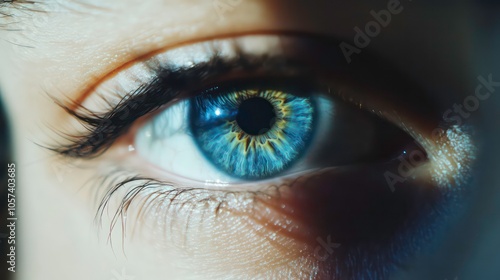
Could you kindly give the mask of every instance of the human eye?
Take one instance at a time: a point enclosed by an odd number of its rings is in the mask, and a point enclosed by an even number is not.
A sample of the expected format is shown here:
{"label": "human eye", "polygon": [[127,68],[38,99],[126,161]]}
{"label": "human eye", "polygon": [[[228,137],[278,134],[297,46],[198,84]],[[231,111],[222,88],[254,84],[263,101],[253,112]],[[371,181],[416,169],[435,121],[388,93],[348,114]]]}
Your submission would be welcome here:
{"label": "human eye", "polygon": [[[190,180],[192,184],[203,187],[213,183],[223,185],[277,178],[287,174],[307,171],[307,169],[353,164],[357,161],[367,161],[393,156],[402,151],[404,145],[411,143],[412,139],[407,134],[391,125],[353,108],[338,98],[338,103],[331,99],[341,87],[330,87],[326,81],[321,82],[305,75],[308,64],[292,66],[293,57],[280,57],[281,68],[289,64],[285,71],[290,71],[295,67],[294,73],[276,73],[271,64],[266,65],[271,69],[261,69],[259,58],[245,63],[255,69],[243,70],[240,77],[219,83],[216,78],[207,86],[202,85],[196,95],[179,101],[166,108],[137,130],[133,146],[143,158],[173,175],[172,180]],[[233,41],[238,44],[246,43],[250,45],[258,39],[263,46],[267,42],[273,42],[275,38],[254,37]],[[220,64],[232,64],[239,68],[242,63],[220,55]],[[238,53],[242,57],[252,57],[251,53]],[[399,140],[399,146],[390,145]],[[270,75],[283,75],[274,78]]]}
{"label": "human eye", "polygon": [[[257,276],[286,271],[290,275],[307,274],[317,278],[360,278],[372,273],[383,275],[411,257],[413,251],[420,249],[437,233],[429,230],[445,223],[439,212],[450,208],[461,194],[460,188],[449,188],[450,182],[466,181],[467,169],[474,149],[455,149],[451,142],[459,136],[462,143],[466,141],[466,133],[456,127],[443,129],[437,140],[430,139],[431,128],[438,125],[438,112],[424,96],[416,94],[420,89],[395,70],[368,56],[357,63],[347,64],[330,39],[303,35],[284,35],[266,34],[214,39],[159,51],[108,77],[91,89],[81,104],[66,110],[75,116],[85,130],[71,139],[70,143],[54,149],[63,155],[99,163],[101,181],[111,186],[98,186],[97,193],[101,198],[98,215],[109,223],[112,232],[120,217],[153,230],[142,235],[144,239],[155,240],[163,254],[181,253],[187,240],[200,237],[211,245],[202,245],[193,262],[206,262],[206,253],[225,244],[236,251],[214,253],[216,261],[227,262],[234,258],[257,260],[250,252],[267,252],[266,260],[272,263],[272,272],[258,271]],[[334,247],[319,247],[319,240],[335,240]],[[453,167],[436,170],[435,163],[443,160]],[[437,152],[444,145],[452,150],[442,156]],[[402,187],[394,192],[394,180]],[[112,216],[106,217],[107,209],[114,209]],[[237,243],[242,238],[253,242]],[[234,269],[240,273],[245,270],[238,266]]]}

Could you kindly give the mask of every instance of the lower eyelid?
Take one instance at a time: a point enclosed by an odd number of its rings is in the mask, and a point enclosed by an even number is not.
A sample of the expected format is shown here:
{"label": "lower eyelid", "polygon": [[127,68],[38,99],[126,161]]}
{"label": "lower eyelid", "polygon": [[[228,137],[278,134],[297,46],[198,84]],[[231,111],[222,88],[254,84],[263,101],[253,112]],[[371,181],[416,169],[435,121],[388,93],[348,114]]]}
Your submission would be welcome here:
{"label": "lower eyelid", "polygon": [[[148,119],[155,120],[138,130],[137,128],[143,125],[135,125],[135,127],[129,135],[137,134],[139,138],[129,141],[134,144],[133,148],[139,151],[149,150],[144,148],[144,146],[152,145],[152,140],[148,140],[145,142],[143,138],[139,137],[141,135],[151,135],[150,138],[166,138],[170,141],[173,141],[170,136],[175,134],[179,130],[188,130],[182,122],[188,123],[187,118],[188,104],[188,100],[183,100],[173,105],[171,105],[162,112],[161,112],[155,117]],[[215,172],[213,168],[209,170],[212,175],[216,173],[219,175],[213,179],[207,179],[207,178],[202,171],[201,176],[204,180],[208,180],[208,184],[204,185],[198,181],[194,180],[186,180],[187,177],[194,172],[199,175],[201,171],[197,169],[193,170],[192,164],[187,175],[182,177],[182,181],[192,187],[212,187],[212,185],[216,187],[228,187],[230,182],[235,181],[219,172]],[[327,97],[319,95],[319,96],[313,98],[320,109],[318,110],[319,126],[314,133],[315,137],[319,141],[321,137],[318,136],[318,131],[329,131],[327,123],[332,110],[334,102]],[[177,153],[170,153],[161,149],[162,153],[154,153],[154,155],[163,160],[167,159],[170,163],[169,168],[165,168],[164,164],[158,164],[158,160],[152,160],[157,165],[162,166],[164,170],[169,170],[172,172],[164,172],[164,175],[170,175],[175,172],[174,168],[177,164],[175,159],[172,155],[180,157],[185,161],[198,162],[198,160],[191,159],[190,157],[185,155],[186,149],[180,149],[177,147]],[[152,169],[155,170],[155,174],[160,176],[157,178],[165,178],[159,168],[153,166],[146,162],[148,169]],[[301,170],[297,169],[307,161],[303,161],[303,163],[297,162],[295,170],[294,168],[290,169],[288,173],[281,175],[291,174]],[[180,109],[180,116],[176,116],[175,108]],[[358,152],[362,154],[362,150],[359,145],[357,148]],[[172,118],[180,119],[173,124],[172,123]],[[141,165],[137,165],[139,170],[144,170]],[[189,139],[181,141],[184,145]],[[365,136],[362,140],[369,141]],[[351,119],[355,115],[349,115]],[[187,139],[188,138],[193,136],[186,135]],[[148,154],[142,155],[148,158]],[[175,131],[164,131],[167,129],[171,130]],[[362,135],[370,136],[370,134],[364,134]],[[340,109],[341,107],[336,107],[336,109]],[[350,112],[349,110],[345,110],[343,111]],[[172,176],[170,179],[175,180]],[[343,138],[346,135],[342,135]],[[149,175],[155,177],[155,175]],[[153,173],[150,172],[148,175]],[[176,127],[171,127],[173,125]]]}
{"label": "lower eyelid", "polygon": [[[152,183],[150,189],[146,188],[136,196],[137,182],[129,182],[136,185],[130,186],[131,192],[119,192],[130,198],[119,202],[113,202],[100,209],[100,221],[107,226],[112,226],[114,231],[119,231],[123,228],[121,215],[127,216],[128,224],[125,229],[136,228],[140,230],[134,233],[135,237],[160,245],[165,251],[159,253],[163,254],[177,250],[173,248],[182,244],[187,247],[195,244],[179,242],[180,240],[205,238],[217,229],[225,232],[224,225],[235,230],[230,234],[256,241],[252,246],[264,242],[265,246],[282,244],[284,250],[290,246],[290,239],[279,237],[270,243],[265,236],[271,237],[273,229],[267,225],[272,222],[269,216],[259,218],[259,213],[269,213],[266,209],[256,210],[255,205],[256,196],[269,197],[269,194],[254,192],[232,192],[197,189],[184,190]],[[284,259],[292,258],[289,252],[284,254],[283,250],[277,250],[271,259],[276,260],[283,259],[283,255],[290,255]],[[227,246],[232,242],[232,238],[224,240],[213,238],[219,242],[224,242]],[[208,248],[201,245],[199,255],[203,255]],[[106,207],[113,207],[117,205],[116,210],[109,211]],[[293,258],[300,257],[300,252],[295,252]],[[240,248],[251,245],[239,243]],[[111,199],[116,199],[121,195],[117,194]],[[264,227],[257,226],[260,222]],[[131,235],[130,231],[127,235]]]}
{"label": "lower eyelid", "polygon": [[[345,256],[352,247],[365,238],[365,242],[371,239],[375,242],[387,234],[387,229],[394,234],[402,229],[403,221],[413,221],[408,217],[419,216],[419,210],[428,209],[422,205],[429,203],[439,206],[439,191],[433,186],[426,187],[423,182],[408,182],[398,188],[398,192],[392,193],[381,175],[375,182],[366,177],[368,170],[331,169],[319,172],[314,175],[305,175],[298,179],[286,181],[281,185],[271,186],[259,192],[231,192],[196,189],[182,191],[157,184],[134,197],[130,204],[118,204],[127,205],[126,212],[116,212],[128,216],[128,228],[138,228],[140,232],[136,232],[136,236],[164,246],[166,253],[172,251],[172,246],[197,246],[198,250],[196,256],[202,256],[209,247],[191,243],[212,236],[212,244],[221,242],[230,247],[234,239],[221,239],[222,234],[228,234],[227,230],[231,229],[230,235],[253,240],[253,245],[272,246],[268,250],[270,259],[284,259],[291,263],[300,260],[316,264],[313,266],[331,266]],[[331,239],[340,245],[327,262],[318,261],[314,251],[318,246],[318,239],[324,240]],[[391,223],[381,227],[363,220],[356,221],[364,211],[368,211],[377,217],[379,223]],[[407,192],[403,189],[426,190],[428,196],[411,191]],[[356,185],[352,172],[364,174],[365,178],[357,176],[356,181],[364,183]],[[374,203],[382,199],[394,204],[393,206]],[[381,207],[382,213],[375,215],[369,205],[374,209]],[[371,172],[382,173],[385,168],[374,168]],[[239,245],[241,250],[251,245],[245,242]],[[120,230],[120,218],[114,230]],[[413,208],[405,208],[408,202],[412,203]],[[354,235],[350,233],[349,228],[358,232]],[[344,205],[345,201],[352,201],[349,206]],[[400,214],[408,209],[408,216]],[[356,225],[365,227],[364,229],[356,228]],[[218,234],[212,235],[215,230]],[[227,257],[231,255],[229,250]]]}
{"label": "lower eyelid", "polygon": [[[140,233],[155,244],[162,243],[166,247],[175,246],[169,243],[194,242],[182,246],[210,250],[200,245],[197,236],[205,236],[208,240],[213,239],[223,248],[237,236],[248,239],[236,250],[251,249],[250,239],[262,246],[270,246],[268,259],[278,259],[276,267],[285,262],[297,264],[296,269],[314,269],[310,267],[334,267],[338,256],[331,256],[327,262],[319,262],[315,254],[319,239],[325,240],[330,237],[340,245],[333,255],[346,256],[348,248],[353,248],[359,242],[381,240],[389,230],[398,231],[400,225],[391,223],[392,216],[402,223],[403,218],[424,215],[414,200],[423,197],[430,200],[421,199],[422,205],[448,208],[449,204],[438,205],[440,195],[451,193],[452,198],[468,182],[470,166],[474,160],[476,150],[470,139],[469,132],[460,127],[444,128],[438,139],[433,139],[429,136],[432,127],[439,127],[434,113],[427,115],[422,113],[427,108],[413,107],[406,112],[392,103],[390,99],[375,95],[358,97],[360,106],[405,128],[429,154],[429,162],[411,166],[416,172],[410,177],[402,176],[399,161],[392,162],[393,166],[386,169],[374,168],[379,176],[370,181],[368,174],[374,170],[356,171],[341,168],[322,170],[308,170],[306,174],[291,174],[283,179],[261,182],[250,191],[244,191],[245,184],[229,190],[226,183],[198,186],[190,182],[167,184],[151,180],[152,185],[136,195],[132,190],[139,190],[141,180],[133,181],[106,198],[110,199],[110,204],[100,209],[103,216],[105,210],[110,209],[110,220],[115,214],[128,216],[128,225],[136,223],[144,225]],[[115,165],[128,169],[127,176],[145,170],[137,177],[165,178],[164,173],[143,161],[134,163],[129,160],[131,156],[138,156],[132,137],[151,116],[137,120],[128,134],[121,138],[112,149],[115,153],[108,158]],[[388,170],[403,179],[393,191],[384,176]],[[378,209],[380,216],[375,217],[369,210],[379,201],[392,203]],[[385,231],[377,231],[381,226],[376,226],[362,214],[372,217],[385,226]],[[218,257],[234,264],[231,250],[227,250],[227,255]],[[342,89],[347,99],[352,88],[346,87]],[[401,210],[408,206],[408,215],[402,218]],[[173,235],[164,233],[176,227],[178,231]],[[143,69],[144,80],[152,74]],[[202,251],[198,255],[210,256],[211,252]],[[129,86],[134,88],[138,86],[128,79]],[[96,108],[103,104],[89,104]],[[120,230],[118,218],[116,230]],[[225,226],[233,231],[221,228]],[[346,201],[353,202],[346,206]]]}
{"label": "lower eyelid", "polygon": [[[194,239],[198,236],[204,236],[217,242],[225,243],[215,232],[233,239],[239,235],[269,246],[274,259],[284,256],[290,260],[305,259],[317,266],[335,266],[335,262],[340,263],[359,246],[378,246],[384,248],[378,252],[365,252],[362,259],[371,260],[378,257],[392,262],[390,244],[396,244],[409,231],[404,225],[408,223],[417,228],[417,234],[424,234],[426,224],[422,221],[428,213],[442,207],[452,207],[440,200],[442,193],[460,191],[448,187],[451,182],[464,182],[468,178],[450,175],[467,171],[457,167],[466,160],[472,160],[466,142],[466,134],[457,129],[449,131],[441,143],[429,141],[424,132],[428,125],[427,120],[435,121],[434,115],[414,120],[422,108],[415,107],[403,115],[391,108],[397,108],[391,100],[382,98],[378,95],[358,97],[359,105],[407,129],[429,152],[430,162],[410,168],[418,169],[414,176],[402,178],[397,160],[391,168],[381,166],[365,169],[361,167],[332,169],[291,176],[278,182],[259,183],[259,188],[249,192],[229,189],[223,184],[212,186],[226,191],[211,189],[194,189],[191,183],[170,185],[155,184],[136,195],[133,190],[141,190],[131,182],[129,187],[121,189],[112,199],[116,200],[128,193],[128,198],[118,204],[118,216],[128,212],[129,222],[142,223],[150,232],[144,233],[153,241],[163,243],[166,247],[177,246],[180,240]],[[327,239],[331,237],[341,245],[327,263],[320,263],[314,255],[319,238]],[[389,171],[403,179],[397,187],[397,191],[392,190],[384,175]],[[131,162],[126,162],[129,168],[136,171],[147,169],[153,178],[159,178],[151,166],[140,164],[140,169]],[[344,87],[344,96],[356,99],[356,93],[347,93],[354,88]],[[447,155],[440,154],[439,146],[452,148]],[[427,239],[419,237],[417,246],[423,246]],[[444,170],[432,170],[432,167],[441,166],[451,166]],[[409,256],[414,248],[407,244],[397,244],[408,246]],[[431,226],[440,221],[436,216]],[[123,212],[119,211],[124,205],[128,208]],[[229,232],[221,226],[226,226],[233,230]],[[198,244],[183,244],[186,248]]]}
{"label": "lower eyelid", "polygon": [[[350,190],[357,179],[365,177],[367,173],[361,172],[361,176],[342,177],[340,169],[328,171],[331,175],[318,175],[321,179],[310,179],[313,175],[304,174],[298,179],[290,179],[265,187],[254,192],[249,192],[181,189],[171,186],[164,188],[160,186],[155,190],[161,194],[154,198],[150,208],[140,202],[147,198],[136,197],[130,208],[131,212],[138,211],[142,213],[137,221],[129,219],[129,223],[142,223],[149,224],[144,228],[159,227],[178,227],[176,234],[169,237],[173,244],[178,244],[183,238],[207,235],[211,227],[219,228],[220,233],[229,234],[219,227],[225,225],[232,227],[231,236],[239,234],[271,247],[275,259],[286,253],[289,262],[305,259],[316,266],[332,266],[334,261],[348,253],[348,248],[357,242],[357,238],[373,238],[374,242],[384,236],[385,232],[379,232],[377,237],[348,234],[356,226],[362,227],[361,233],[377,232],[368,221],[353,223],[356,219],[356,207],[366,212],[366,203],[373,203],[385,197],[400,209],[405,206],[389,197],[394,196],[384,176],[385,171],[392,170],[394,174],[399,175],[398,161],[393,169],[379,170],[378,183],[364,181],[365,189],[358,187],[359,193],[369,190],[371,196],[359,198],[352,196],[357,193],[344,194],[342,189]],[[434,200],[433,195],[438,195],[442,191],[459,191],[454,189],[446,190],[443,179],[437,180],[432,165],[436,159],[431,149],[430,154],[431,162],[419,167],[418,181],[410,180],[397,186],[396,197],[402,197],[407,201],[412,202],[413,194],[405,189],[422,190],[432,199],[421,203],[436,205],[438,200]],[[328,262],[318,262],[314,255],[320,237],[326,240],[329,236],[341,245],[341,249],[336,249],[336,257],[332,257]],[[455,129],[455,133],[447,134],[455,140],[454,149],[458,148],[465,152],[467,146],[459,146],[467,134]],[[337,210],[338,215],[333,215],[329,223],[325,213],[325,204],[325,200],[330,204],[339,204]],[[390,223],[384,218],[400,214],[386,207],[378,217],[380,223]],[[418,215],[419,208],[413,208],[408,214],[407,221],[413,221],[412,215]],[[156,242],[166,242],[160,235],[147,236]],[[344,201],[365,201],[363,203],[341,206]],[[321,181],[325,181],[336,186],[321,187]],[[390,229],[398,230],[399,224],[390,224]],[[428,185],[428,182],[442,183],[441,186]],[[451,150],[447,157],[454,157],[455,151]],[[380,191],[379,196],[373,194],[374,189]],[[199,231],[206,226],[208,231]],[[346,208],[354,211],[350,215]],[[448,170],[453,172],[456,166]],[[399,221],[405,220],[398,216]],[[212,218],[214,212],[216,221]],[[170,225],[173,220],[176,225]],[[157,234],[162,230],[156,229]],[[116,196],[112,199],[120,199]],[[422,137],[421,142],[426,140]]]}

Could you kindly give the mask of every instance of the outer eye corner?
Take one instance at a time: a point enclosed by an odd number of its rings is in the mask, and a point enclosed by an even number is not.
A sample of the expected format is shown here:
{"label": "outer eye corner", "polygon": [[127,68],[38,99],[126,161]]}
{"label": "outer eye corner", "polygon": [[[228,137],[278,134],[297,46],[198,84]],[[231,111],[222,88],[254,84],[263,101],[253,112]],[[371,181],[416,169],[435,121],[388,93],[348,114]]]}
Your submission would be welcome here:
{"label": "outer eye corner", "polygon": [[[241,70],[230,58],[214,69],[210,61],[210,54],[203,54],[208,60],[200,66],[193,62],[191,67],[158,69],[175,75],[157,75],[164,78],[174,76],[181,80],[160,80],[161,86],[150,86],[150,79],[140,86],[150,91],[137,91],[141,98],[129,119],[137,122],[137,116],[145,116],[144,121],[133,132],[133,147],[123,147],[148,163],[138,167],[140,172],[147,173],[154,167],[154,174],[182,189],[184,181],[190,183],[190,187],[224,191],[229,193],[239,187],[252,192],[260,185],[266,185],[274,179],[284,178],[289,181],[319,174],[319,169],[356,167],[379,166],[381,162],[392,164],[400,158],[411,160],[412,151],[422,150],[427,160],[427,152],[411,134],[374,113],[370,111],[376,106],[361,108],[368,101],[358,102],[346,92],[335,93],[335,88],[342,88],[342,82],[337,79],[332,83],[285,75],[273,81],[265,75],[249,73],[249,79],[244,79],[245,73],[239,72],[237,79],[216,79],[231,72],[233,68]],[[291,202],[311,220],[303,224],[312,225],[326,208],[331,224],[323,223],[316,226],[325,232],[332,231],[353,244],[358,241],[372,240],[363,234],[371,230],[374,223],[365,217],[377,219],[390,229],[377,232],[377,238],[384,239],[386,233],[395,234],[400,224],[392,224],[390,217],[395,216],[401,224],[418,210],[411,187],[392,195],[383,183],[377,182],[375,187],[367,187],[370,177],[358,171],[339,175],[332,172],[322,180],[314,178],[303,188],[294,188],[307,199],[300,201],[299,195],[285,202],[278,200],[283,204]],[[204,85],[205,77],[210,75],[210,87],[185,95],[176,95],[179,88],[190,82]],[[344,217],[342,206],[348,208],[356,221],[350,221],[351,217]],[[403,215],[388,207],[393,205],[404,208]],[[379,199],[386,204],[380,209],[375,207]],[[378,211],[387,211],[385,218],[377,217]],[[346,189],[333,186],[328,179]],[[341,226],[349,229],[342,233]],[[418,190],[420,196],[426,191]],[[147,105],[154,109],[143,109]],[[268,65],[268,71],[273,67]]]}
{"label": "outer eye corner", "polygon": [[[387,147],[375,130],[384,126],[381,122],[372,121],[367,117],[358,117],[357,109],[351,110],[331,99],[332,86],[326,82],[308,81],[297,76],[272,79],[251,75],[251,79],[242,79],[245,73],[239,73],[237,79],[212,84],[197,95],[167,108],[154,119],[150,125],[154,135],[162,135],[163,139],[150,139],[149,145],[158,151],[147,151],[148,147],[140,144],[137,151],[147,157],[151,156],[154,162],[173,173],[180,171],[184,177],[192,175],[195,167],[196,178],[201,181],[212,180],[234,181],[245,180],[262,180],[285,174],[290,170],[295,172],[299,161],[302,168],[316,168],[322,165],[331,166],[355,163],[355,160],[370,160],[369,152],[377,146]],[[225,69],[224,74],[229,73],[224,64],[230,61],[219,57],[218,61],[224,65],[217,66]],[[339,96],[350,99],[348,103],[352,103],[352,98],[338,94]]]}

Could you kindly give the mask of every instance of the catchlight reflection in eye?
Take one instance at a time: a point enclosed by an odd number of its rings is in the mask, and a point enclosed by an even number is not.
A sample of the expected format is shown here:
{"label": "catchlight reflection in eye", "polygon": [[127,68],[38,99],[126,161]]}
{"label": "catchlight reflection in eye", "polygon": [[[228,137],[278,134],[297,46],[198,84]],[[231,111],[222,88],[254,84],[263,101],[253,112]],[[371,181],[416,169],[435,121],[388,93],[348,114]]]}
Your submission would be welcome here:
{"label": "catchlight reflection in eye", "polygon": [[[307,37],[271,35],[247,35],[200,42],[169,49],[138,62],[105,81],[83,105],[92,112],[91,116],[74,114],[91,132],[57,151],[68,156],[91,157],[109,149],[109,158],[127,172],[127,179],[108,189],[102,208],[122,188],[126,193],[115,218],[137,205],[146,228],[174,228],[178,222],[184,240],[186,229],[204,229],[192,236],[206,235],[225,249],[233,234],[249,237],[248,247],[242,247],[241,239],[235,240],[236,252],[253,252],[254,240],[275,239],[269,248],[298,249],[294,244],[308,246],[308,250],[299,249],[300,256],[309,256],[308,251],[316,249],[318,236],[334,238],[343,245],[316,269],[333,279],[386,279],[387,272],[433,239],[439,225],[445,224],[441,216],[460,195],[458,188],[437,188],[427,179],[429,163],[427,156],[412,177],[402,181],[393,193],[384,177],[385,172],[400,172],[399,158],[406,161],[425,139],[417,139],[421,126],[415,121],[400,117],[419,116],[424,120],[433,120],[426,99],[416,94],[420,89],[389,68],[381,69],[377,63],[346,64],[342,53],[335,53],[335,44]],[[433,180],[445,184],[450,173],[460,169],[461,162],[453,155],[470,150],[461,134],[454,133],[442,138],[444,143],[455,142],[442,162],[443,155],[425,145],[433,162],[439,162],[446,169],[432,168],[438,173]],[[171,235],[148,231],[155,243],[163,243],[169,248],[171,242],[161,238]],[[232,258],[234,254],[213,255],[211,246],[201,255]],[[309,266],[305,260],[318,265],[318,259],[299,258],[296,263]],[[209,219],[225,207],[229,210],[219,219]],[[275,259],[287,261],[280,249]],[[198,227],[198,223],[207,223],[205,227]],[[277,187],[280,195],[273,195]]]}
{"label": "catchlight reflection in eye", "polygon": [[[224,91],[217,93],[217,89],[211,89],[205,93],[187,100],[182,101],[165,110],[154,118],[139,131],[136,137],[136,145],[140,153],[144,153],[147,158],[160,164],[164,169],[185,177],[200,181],[208,180],[213,181],[236,180],[240,179],[255,180],[272,177],[292,166],[308,148],[315,135],[315,128],[319,121],[321,126],[329,126],[325,122],[333,105],[330,100],[316,96],[297,96],[289,92],[265,89],[252,89]],[[317,108],[316,102],[325,103]]]}
{"label": "catchlight reflection in eye", "polygon": [[[185,98],[165,107],[136,131],[134,146],[138,153],[146,160],[170,175],[169,180],[196,182],[225,182],[230,183],[279,178],[320,168],[357,163],[383,156],[397,156],[396,151],[413,139],[391,124],[350,104],[335,98],[334,94],[311,79],[311,71],[304,65],[297,65],[295,60],[299,61],[304,56],[294,54],[288,47],[286,51],[274,36],[249,36],[238,40],[205,43],[177,49],[158,55],[155,63],[176,71],[188,71],[198,65],[207,65],[217,71],[230,65],[236,69],[214,78],[211,85],[194,90]],[[248,69],[242,68],[232,58],[243,59]],[[280,57],[280,62],[277,66],[272,61],[273,56]],[[224,77],[238,72],[237,78],[228,79]],[[261,51],[264,58],[271,62],[261,62]],[[286,46],[305,46],[305,44],[290,44]],[[393,139],[404,139],[395,143]],[[399,148],[393,144],[402,144]],[[162,82],[161,86],[169,86]]]}
{"label": "catchlight reflection in eye", "polygon": [[313,132],[315,120],[315,106],[311,97],[299,97],[282,91],[262,90],[244,90],[220,94],[204,94],[193,99],[190,103],[190,127],[198,147],[209,160],[222,171],[238,178],[253,179],[260,179],[278,174],[287,168],[306,149]]}

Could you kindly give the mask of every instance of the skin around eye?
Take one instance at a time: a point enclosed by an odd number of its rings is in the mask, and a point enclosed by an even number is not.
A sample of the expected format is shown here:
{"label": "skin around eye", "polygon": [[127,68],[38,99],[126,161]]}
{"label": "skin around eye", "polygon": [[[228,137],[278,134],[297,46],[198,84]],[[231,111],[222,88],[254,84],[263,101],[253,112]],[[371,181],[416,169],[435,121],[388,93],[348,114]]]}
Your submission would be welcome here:
{"label": "skin around eye", "polygon": [[[478,76],[499,81],[495,1],[458,1],[449,5],[434,1],[261,1],[216,0],[210,1],[146,0],[20,1],[10,10],[11,3],[0,4],[0,95],[6,106],[17,172],[20,219],[17,234],[17,276],[21,279],[236,279],[498,279],[497,228],[494,217],[498,215],[497,166],[498,95],[494,94],[491,84],[481,87],[480,94],[492,93],[488,100],[479,102],[479,109],[450,115],[484,132],[483,151],[476,172],[470,169],[475,147],[466,126],[439,125],[444,113],[474,94]],[[405,152],[387,164],[357,158],[340,143],[328,155],[323,146],[342,137],[361,150],[370,130],[349,134],[351,121],[343,125],[336,121],[334,134],[318,137],[323,143],[312,143],[296,170],[307,170],[312,166],[338,166],[285,178],[280,183],[247,183],[245,191],[224,187],[227,191],[173,184],[172,176],[145,174],[153,168],[139,160],[138,147],[129,146],[133,130],[193,96],[169,90],[156,99],[131,98],[118,110],[111,110],[126,97],[144,92],[134,90],[149,81],[138,73],[126,77],[119,84],[117,77],[131,73],[129,66],[143,66],[145,74],[155,76],[156,65],[144,65],[141,60],[177,46],[192,46],[196,43],[253,33],[299,32],[338,36],[346,44],[332,43],[328,48],[333,54],[343,46],[362,52],[349,55],[353,66],[375,52],[385,59],[366,67],[366,75],[349,71],[349,67],[339,67],[328,80],[349,83],[344,88],[332,88],[344,102],[354,100],[356,112],[367,111],[396,125],[417,140],[418,144],[405,146]],[[89,123],[75,118],[75,127],[65,124],[72,117],[61,110],[47,97],[79,99],[80,93],[93,99],[97,90],[104,99],[97,98],[89,107],[101,120],[89,113]],[[66,139],[69,134],[93,140],[78,142],[80,148],[61,159],[36,145],[51,146],[75,142],[76,138]],[[446,217],[457,213],[457,204],[464,197],[475,197],[461,228]],[[204,79],[192,72],[184,85],[206,88],[225,82],[218,79]],[[333,68],[339,64],[323,51],[303,51],[304,59],[316,54]],[[412,82],[392,73],[380,78],[391,60]],[[91,223],[96,213],[93,202],[104,205],[97,228]],[[436,244],[443,248],[442,253],[432,249],[415,262],[409,259]],[[339,120],[346,117],[335,101],[332,119]],[[214,74],[213,68],[195,66],[199,73]],[[453,226],[442,239],[439,228]],[[354,158],[364,166],[343,165]],[[100,225],[103,236],[98,241],[93,238]],[[184,90],[198,94],[200,89],[183,86]],[[471,173],[481,183],[469,185]],[[113,231],[109,225],[115,214],[118,218]],[[217,77],[237,78],[217,71]],[[148,103],[162,104],[157,109],[144,105]],[[390,274],[394,270],[402,271],[405,277]],[[421,149],[425,150],[426,160],[420,161]],[[105,194],[123,182],[111,196]],[[53,134],[53,130],[61,132],[63,139]],[[289,46],[296,50],[299,39]],[[231,73],[243,74],[232,66]],[[401,13],[393,14],[395,4]],[[335,157],[339,162],[324,161]],[[102,81],[109,82],[105,91]]]}
{"label": "skin around eye", "polygon": [[[218,83],[186,101],[180,101],[165,109],[136,132],[136,141],[126,146],[132,146],[147,164],[151,163],[165,172],[161,177],[176,182],[200,187],[216,183],[225,184],[241,181],[273,179],[314,169],[349,164],[358,164],[368,161],[376,148],[380,160],[389,160],[388,156],[397,156],[412,139],[402,131],[385,129],[392,124],[373,121],[377,116],[360,116],[340,100],[333,101],[326,90],[315,89],[312,81],[299,83],[290,79],[280,82],[263,82],[256,77],[254,81],[242,81],[245,75],[254,76],[258,69],[240,75],[238,81]],[[165,64],[162,59],[168,59],[174,70],[183,68],[182,64],[194,67],[206,61],[201,52],[191,61],[187,59],[196,45],[176,49],[152,58],[158,64]],[[229,42],[243,42],[249,51],[252,44],[260,45],[260,52],[267,50],[260,43],[269,41],[269,55],[272,59],[277,36],[251,36]],[[217,52],[222,61],[229,60],[235,54],[226,49],[227,43],[217,41],[199,44],[212,46],[206,55]],[[287,75],[282,63],[275,71],[269,71],[268,75]],[[233,73],[227,73],[216,79],[220,80]],[[160,81],[166,88],[170,83]],[[176,54],[175,60],[169,52]],[[307,152],[313,149],[314,155]],[[269,112],[264,116],[266,107]],[[136,80],[147,75],[141,75]]]}
{"label": "skin around eye", "polygon": [[[420,111],[409,90],[405,97],[397,93],[415,87],[399,76],[366,64],[348,66],[339,64],[327,46],[314,40],[287,36],[260,35],[201,42],[158,54],[105,82],[84,104],[88,111],[97,111],[95,119],[75,112],[77,117],[92,128],[91,133],[59,151],[69,156],[86,157],[99,156],[98,152],[107,152],[109,165],[121,168],[121,174],[102,180],[112,182],[112,186],[99,192],[104,198],[99,210],[100,221],[116,230],[119,219],[132,221],[142,229],[138,235],[123,226],[124,234],[153,243],[158,255],[178,256],[193,265],[210,262],[210,248],[227,246],[233,249],[226,256],[216,255],[213,266],[199,272],[220,269],[222,263],[232,262],[236,259],[258,263],[262,261],[260,255],[249,253],[266,250],[265,261],[270,263],[272,276],[281,271],[291,274],[315,275],[318,279],[345,278],[360,279],[374,272],[382,278],[395,268],[403,255],[408,259],[427,245],[445,220],[440,213],[448,211],[461,199],[460,189],[442,188],[434,181],[432,162],[436,157],[430,148],[436,143],[426,142],[424,126],[410,117]],[[244,176],[249,170],[236,164],[249,159],[238,154],[232,159],[212,162],[223,157],[224,143],[235,154],[238,148],[222,137],[224,133],[254,137],[274,133],[273,129],[286,113],[302,114],[301,118],[312,119],[301,124],[310,147],[294,145],[273,148],[292,150],[303,156],[288,170],[254,169],[260,180],[260,172],[271,172],[262,178],[277,177],[281,180],[254,182]],[[243,103],[257,97],[260,111],[265,104],[271,107],[269,127],[246,122]],[[415,155],[421,155],[417,164],[410,166],[407,172],[400,184],[403,191],[394,194],[386,174],[400,174],[402,162],[415,162]],[[394,98],[385,103],[378,101],[376,94],[386,97],[393,92]],[[200,249],[194,257],[186,253],[186,247]],[[234,122],[222,132],[218,122]],[[239,237],[229,243],[223,238],[229,234]],[[235,274],[242,273],[243,265],[234,267]],[[290,105],[279,98],[299,101]],[[390,130],[391,123],[405,130]],[[244,184],[233,184],[235,179],[245,179]],[[270,276],[264,271],[258,271],[260,277]],[[303,83],[314,86],[304,91]],[[195,239],[203,239],[202,245],[196,245]],[[317,247],[326,243],[334,247]],[[418,136],[416,142],[409,136]],[[279,166],[278,158],[272,162]]]}

